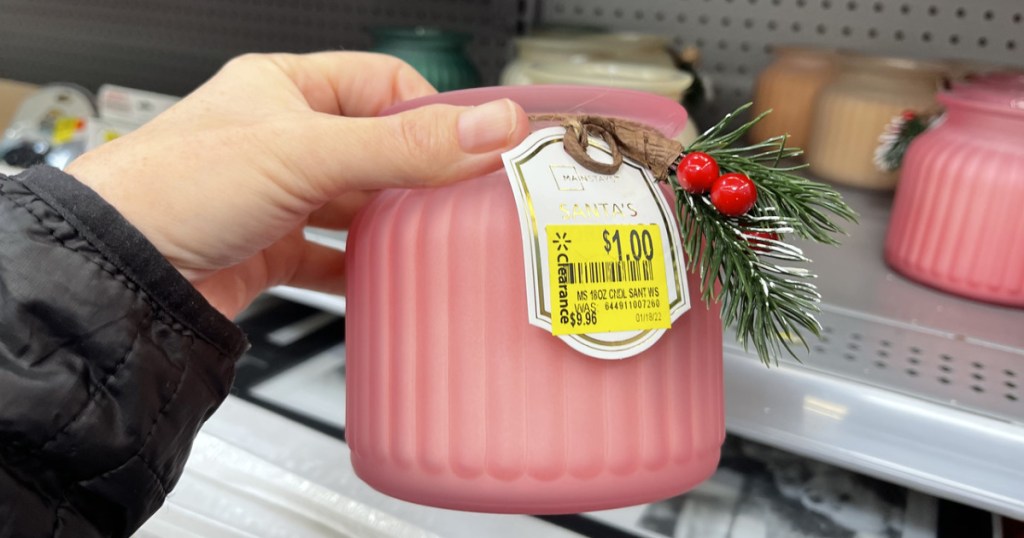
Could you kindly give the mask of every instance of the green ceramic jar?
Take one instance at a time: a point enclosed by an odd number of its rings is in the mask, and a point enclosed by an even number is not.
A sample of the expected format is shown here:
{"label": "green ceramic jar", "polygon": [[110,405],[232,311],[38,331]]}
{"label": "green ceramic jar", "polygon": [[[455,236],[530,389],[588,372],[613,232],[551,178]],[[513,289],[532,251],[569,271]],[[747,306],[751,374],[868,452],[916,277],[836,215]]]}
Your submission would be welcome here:
{"label": "green ceramic jar", "polygon": [[376,28],[371,32],[374,40],[373,51],[392,55],[402,59],[419,71],[438,91],[442,92],[479,86],[481,82],[479,73],[465,54],[464,48],[471,38],[468,34],[447,31],[434,28],[420,27],[400,28]]}

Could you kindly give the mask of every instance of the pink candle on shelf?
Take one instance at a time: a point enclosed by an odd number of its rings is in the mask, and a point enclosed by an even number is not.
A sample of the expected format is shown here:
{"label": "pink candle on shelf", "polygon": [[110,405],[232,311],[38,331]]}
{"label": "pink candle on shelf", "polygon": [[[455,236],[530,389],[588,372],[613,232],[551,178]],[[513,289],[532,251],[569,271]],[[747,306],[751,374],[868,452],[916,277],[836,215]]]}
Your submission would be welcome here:
{"label": "pink candle on shelf", "polygon": [[947,114],[936,126],[913,140],[904,159],[885,247],[885,258],[892,267],[910,278],[949,292],[979,300],[1019,307],[1024,306],[1024,213],[1020,210],[1024,199],[1024,73],[1003,73],[981,77],[972,82],[960,84],[938,96]]}
{"label": "pink candle on shelf", "polygon": [[[512,190],[504,169],[485,176],[437,189],[383,191],[360,213],[349,234],[347,338],[348,411],[346,432],[356,473],[374,488],[395,497],[422,504],[471,511],[542,514],[580,512],[639,504],[683,493],[711,475],[716,467],[725,432],[722,379],[722,330],[718,307],[699,301],[699,278],[688,275],[693,305],[652,347],[629,359],[603,360],[584,355],[528,321],[522,235]],[[672,137],[686,124],[686,111],[674,101],[643,93],[602,88],[544,86],[492,88],[448,93],[407,103],[391,112],[434,103],[478,105],[500,97],[511,97],[531,113],[589,113],[641,121]]]}

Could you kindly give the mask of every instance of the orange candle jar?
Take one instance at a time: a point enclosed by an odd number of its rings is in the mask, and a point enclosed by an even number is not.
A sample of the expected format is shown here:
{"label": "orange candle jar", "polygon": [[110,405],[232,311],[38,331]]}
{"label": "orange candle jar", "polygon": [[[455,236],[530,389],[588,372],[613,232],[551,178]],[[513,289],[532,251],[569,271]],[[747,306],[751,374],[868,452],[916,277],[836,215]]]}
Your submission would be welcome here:
{"label": "orange candle jar", "polygon": [[806,148],[815,101],[820,91],[835,75],[839,58],[835,51],[802,47],[780,47],[775,50],[776,60],[761,72],[756,83],[752,114],[756,116],[768,110],[773,111],[750,129],[750,140],[763,140],[780,135],[790,135],[786,146]]}

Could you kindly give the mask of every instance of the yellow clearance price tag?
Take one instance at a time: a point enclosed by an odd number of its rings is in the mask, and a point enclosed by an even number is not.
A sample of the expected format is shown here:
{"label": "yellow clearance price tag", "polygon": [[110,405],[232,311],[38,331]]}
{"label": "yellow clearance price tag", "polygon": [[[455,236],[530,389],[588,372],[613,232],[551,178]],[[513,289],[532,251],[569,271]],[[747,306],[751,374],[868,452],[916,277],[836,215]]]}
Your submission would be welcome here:
{"label": "yellow clearance price tag", "polygon": [[72,117],[62,117],[55,120],[52,136],[53,143],[59,145],[69,142],[79,130],[83,128],[83,122],[80,118]]}
{"label": "yellow clearance price tag", "polygon": [[632,225],[546,225],[550,279],[552,335],[596,333],[667,328],[671,327],[665,259],[659,227],[655,224]]}

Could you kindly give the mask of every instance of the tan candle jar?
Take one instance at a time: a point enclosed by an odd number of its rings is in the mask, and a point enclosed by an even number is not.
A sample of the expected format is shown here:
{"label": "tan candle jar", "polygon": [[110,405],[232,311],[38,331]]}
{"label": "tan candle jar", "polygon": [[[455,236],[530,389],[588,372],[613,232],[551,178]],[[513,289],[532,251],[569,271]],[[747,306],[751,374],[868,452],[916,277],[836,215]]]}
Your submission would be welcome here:
{"label": "tan candle jar", "polygon": [[839,72],[833,81],[823,88],[817,100],[807,150],[807,158],[812,173],[823,179],[837,183],[886,191],[895,187],[899,175],[895,172],[882,172],[875,167],[873,157],[880,136],[891,119],[906,110],[922,112],[934,109],[937,105],[935,97],[946,73],[945,64],[905,59],[844,55]]}

